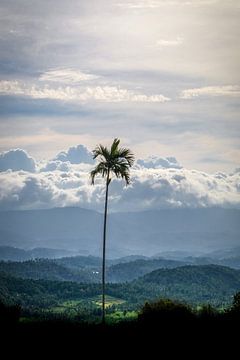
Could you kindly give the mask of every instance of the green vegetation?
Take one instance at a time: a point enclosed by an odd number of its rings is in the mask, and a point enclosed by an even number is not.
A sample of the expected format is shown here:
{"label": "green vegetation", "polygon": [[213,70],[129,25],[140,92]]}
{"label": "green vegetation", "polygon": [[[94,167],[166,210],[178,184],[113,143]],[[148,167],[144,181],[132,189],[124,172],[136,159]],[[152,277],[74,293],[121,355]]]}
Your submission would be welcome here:
{"label": "green vegetation", "polygon": [[[105,298],[105,306],[106,308],[110,307],[114,305],[120,305],[126,302],[126,301],[122,299],[116,298],[112,296],[107,295]],[[100,306],[102,305],[102,301],[101,296],[97,296],[91,300],[98,306]]]}
{"label": "green vegetation", "polygon": [[220,307],[225,306],[230,303],[235,292],[237,292],[240,288],[240,271],[221,266],[213,265],[199,266],[184,266],[173,269],[162,269],[151,272],[134,283],[148,291],[154,299],[161,294],[161,297],[167,298],[171,298],[176,300],[185,301],[191,304],[196,304],[209,303],[215,306]]}
{"label": "green vegetation", "polygon": [[[217,265],[185,265],[180,261],[161,259],[135,259],[117,264],[114,259],[107,262],[107,277],[109,281],[105,287],[105,305],[106,321],[110,324],[114,324],[136,320],[147,306],[143,304],[158,304],[153,312],[153,305],[150,305],[151,314],[163,308],[166,314],[169,305],[172,314],[172,303],[188,307],[194,315],[198,314],[201,319],[215,318],[220,314],[228,313],[228,317],[239,317],[240,299],[239,293],[240,287],[240,271],[235,269]],[[101,258],[77,256],[68,258],[54,259],[39,259],[20,262],[0,262],[0,302],[2,306],[2,313],[12,311],[12,319],[17,319],[21,315],[20,319],[23,323],[38,320],[76,321],[84,324],[100,323],[102,311]]]}
{"label": "green vegetation", "polygon": [[[212,344],[214,335],[217,340],[216,344],[220,343],[226,344],[227,337],[232,339],[240,320],[240,271],[218,266],[187,266],[173,269],[162,269],[154,271],[138,279],[128,283],[106,284],[106,290],[105,325],[101,323],[102,313],[101,304],[101,283],[79,283],[67,281],[23,279],[15,277],[6,273],[0,273],[0,329],[4,335],[2,339],[4,344],[9,341],[11,346],[17,342],[24,343],[31,341],[36,343],[35,348],[40,349],[47,344],[53,345],[54,353],[65,344],[68,352],[75,343],[78,351],[83,351],[84,346],[88,352],[92,347],[99,352],[99,346],[106,338],[116,349],[120,347],[126,351],[127,346],[133,346],[135,355],[137,349],[141,350],[145,344],[148,350],[155,343],[158,351],[165,347],[168,352],[172,347],[176,348],[178,343],[184,346],[184,352],[189,341],[195,347],[204,344]],[[198,293],[193,291],[196,285]],[[181,295],[183,300],[178,300]],[[167,292],[171,297],[166,296]]]}
{"label": "green vegetation", "polygon": [[22,262],[0,262],[0,272],[5,272],[14,276],[23,278],[38,279],[54,280],[65,281],[72,281],[80,283],[85,283],[100,282],[99,272],[92,270],[94,269],[84,267],[76,269],[70,269],[60,264],[53,260],[43,259],[36,259]]}
{"label": "green vegetation", "polygon": [[163,259],[159,258],[160,259],[150,259],[146,260],[142,259],[139,259],[125,263],[120,263],[110,266],[107,271],[107,278],[109,282],[122,282],[131,281],[152,271],[157,269],[164,268],[175,268],[186,264],[180,261]]}
{"label": "green vegetation", "polygon": [[[209,304],[220,309],[223,309],[231,304],[233,296],[240,288],[240,271],[221,266],[211,265],[204,266],[185,266],[172,269],[160,269],[152,272],[138,279],[128,283],[106,284],[106,309],[108,313],[112,313],[116,311],[137,311],[146,301],[150,301],[160,298],[167,298],[186,302],[195,307]],[[24,279],[20,277],[22,273],[18,273],[19,278],[6,272],[8,264],[6,262],[5,272],[0,272],[0,300],[5,303],[12,304],[20,304],[24,310],[54,312],[74,315],[87,310],[94,310],[98,315],[101,302],[101,283],[79,283],[71,281],[65,281],[38,279]],[[35,262],[27,262],[27,266],[32,266],[35,270]],[[15,262],[10,265],[15,269]]]}

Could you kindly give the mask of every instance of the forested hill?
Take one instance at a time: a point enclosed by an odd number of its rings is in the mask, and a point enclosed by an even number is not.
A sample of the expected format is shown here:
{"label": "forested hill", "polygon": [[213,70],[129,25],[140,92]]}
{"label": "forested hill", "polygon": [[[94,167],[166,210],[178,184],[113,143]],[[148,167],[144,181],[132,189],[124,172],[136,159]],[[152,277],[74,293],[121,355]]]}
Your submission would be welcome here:
{"label": "forested hill", "polygon": [[210,283],[214,286],[216,286],[216,280],[218,280],[218,285],[226,284],[230,287],[240,286],[240,271],[229,268],[224,266],[212,265],[204,265],[196,266],[191,265],[187,266],[184,266],[173,269],[159,269],[151,272],[142,277],[139,281],[156,284],[162,284],[166,285],[170,282],[171,284],[178,283],[182,282],[192,284],[202,284],[205,282]]}
{"label": "forested hill", "polygon": [[138,278],[157,269],[164,268],[174,268],[186,265],[186,262],[176,261],[177,260],[157,259],[147,259],[149,260],[141,259],[125,263],[121,263],[110,266],[107,270],[107,277],[108,281],[113,282],[121,282],[130,281]]}
{"label": "forested hill", "polygon": [[[106,291],[108,296],[112,296],[125,301],[126,306],[136,307],[148,300],[153,300],[159,298],[168,298],[186,301],[191,304],[197,304],[210,303],[216,306],[231,304],[233,295],[240,290],[240,271],[220,266],[208,265],[206,266],[185,266],[172,269],[162,269],[154,271],[140,278],[129,283],[107,284]],[[81,284],[74,282],[64,281],[34,280],[17,278],[5,273],[0,273],[0,300],[6,301],[11,300],[21,304],[25,307],[51,308],[66,300],[73,300],[91,302],[93,296],[99,296],[101,293],[101,284]]]}
{"label": "forested hill", "polygon": [[[90,256],[86,257],[82,256],[78,256],[74,257],[68,257],[55,260],[51,259],[38,259],[19,262],[6,262],[0,261],[0,271],[5,272],[17,277],[35,279],[57,280],[66,281],[74,281],[80,283],[84,282],[85,283],[100,282],[101,278],[101,266],[102,262],[100,258]],[[142,259],[128,262],[123,262],[112,265],[110,265],[116,261],[112,260],[107,261],[107,272],[106,277],[108,282],[129,282],[139,277],[156,269],[163,268],[171,268],[185,265],[186,263],[178,261],[162,259],[150,259],[146,260]]]}
{"label": "forested hill", "polygon": [[88,269],[80,268],[78,270],[70,269],[61,265],[57,263],[52,260],[42,259],[37,259],[21,262],[0,262],[0,271],[17,277],[33,279],[60,280],[58,281],[72,281],[80,283],[89,283],[96,282],[100,281],[100,277],[97,272],[89,271]]}
{"label": "forested hill", "polygon": [[60,301],[76,299],[79,300],[84,300],[84,299],[101,293],[101,284],[79,284],[74,282],[68,281],[38,280],[17,278],[7,273],[0,272],[0,301],[4,303],[15,303],[19,304],[25,308],[37,308],[39,309],[50,308],[57,305]]}
{"label": "forested hill", "polygon": [[[72,257],[65,257],[55,260],[55,262],[61,265],[70,269],[78,269],[85,268],[98,269],[100,268],[102,264],[102,260],[100,257],[90,256],[76,256]],[[107,263],[108,265],[108,261],[107,259]]]}
{"label": "forested hill", "polygon": [[212,300],[215,304],[226,301],[229,298],[236,292],[240,290],[240,271],[223,266],[213,265],[202,265],[200,266],[185,266],[172,269],[159,269],[147,274],[141,278],[135,281],[135,285],[142,287],[149,291],[152,295],[161,293],[161,296],[192,302],[204,303]]}
{"label": "forested hill", "polygon": [[[23,278],[68,281],[73,281],[79,283],[97,283],[101,281],[101,266],[102,262],[100,258],[91,256],[77,256],[58,259],[38,259],[19,262],[9,262],[0,261],[0,271],[10,274],[14,276]],[[201,269],[206,269],[206,265],[209,265],[211,270],[222,267],[212,267],[207,262],[212,259],[206,258],[186,258],[182,261],[176,260],[170,260],[162,258],[149,258],[147,259],[139,259],[127,262],[121,262],[121,259],[107,261],[106,278],[108,282],[115,283],[130,282],[156,270],[157,271],[147,277],[147,282],[152,283],[153,276],[161,276],[160,280],[164,279],[166,274],[168,279],[172,276],[175,281],[178,275],[183,276],[184,282],[191,283],[191,279],[185,279],[186,273],[182,274],[179,269],[171,273],[162,271],[159,274],[157,270],[164,269],[172,269],[186,266],[187,265],[196,265],[190,268],[189,273],[192,277],[196,268],[199,276],[203,274],[199,274]],[[215,265],[224,264],[225,258]],[[232,258],[227,259],[229,264],[232,264]],[[235,267],[239,266],[239,262],[235,260]],[[201,284],[204,280],[201,277]],[[213,270],[209,272],[212,274]]]}

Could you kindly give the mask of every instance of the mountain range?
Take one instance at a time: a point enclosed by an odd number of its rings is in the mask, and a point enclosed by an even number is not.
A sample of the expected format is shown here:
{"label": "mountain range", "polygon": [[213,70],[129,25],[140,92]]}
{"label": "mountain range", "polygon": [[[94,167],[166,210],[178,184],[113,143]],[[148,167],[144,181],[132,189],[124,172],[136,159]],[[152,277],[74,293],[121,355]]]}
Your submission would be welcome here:
{"label": "mountain range", "polygon": [[[100,257],[88,256],[72,256],[48,259],[44,258],[33,258],[23,261],[21,256],[18,261],[12,261],[7,255],[5,246],[0,248],[0,271],[22,278],[39,279],[68,281],[72,281],[80,283],[97,283],[101,281],[101,272],[102,260]],[[240,269],[240,249],[236,248],[231,251],[237,256],[222,258],[212,258],[208,256],[203,257],[195,256],[183,257],[177,260],[169,259],[161,257],[154,257],[132,256],[115,259],[106,259],[106,278],[109,283],[121,283],[130,282],[153,271],[161,269],[171,269],[186,266],[204,266],[212,265],[227,266],[233,269]],[[14,252],[14,260],[16,260],[16,254],[21,253],[21,249],[13,249],[9,252],[10,256]],[[45,253],[54,255],[54,248],[50,251]],[[230,254],[229,248],[224,253]],[[224,255],[223,249],[219,254]],[[1,254],[3,248],[3,260]],[[9,246],[7,249],[11,249]]]}
{"label": "mountain range", "polygon": [[[148,256],[152,256],[157,253],[172,251],[186,251],[190,254],[201,252],[218,251],[225,248],[238,247],[240,237],[240,210],[215,208],[204,208],[200,209],[175,209],[138,212],[110,213],[108,222],[107,255],[110,259],[134,254]],[[90,254],[101,257],[102,232],[103,215],[95,211],[71,207],[38,210],[0,211],[0,246],[13,246],[27,250],[35,248],[52,248],[86,255]]]}

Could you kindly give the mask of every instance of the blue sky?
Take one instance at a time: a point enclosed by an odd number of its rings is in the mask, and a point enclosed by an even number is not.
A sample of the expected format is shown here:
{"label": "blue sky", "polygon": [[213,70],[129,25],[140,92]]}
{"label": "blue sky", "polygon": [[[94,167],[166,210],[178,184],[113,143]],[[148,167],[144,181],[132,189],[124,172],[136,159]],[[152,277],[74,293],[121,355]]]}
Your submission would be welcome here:
{"label": "blue sky", "polygon": [[[127,1],[115,0],[69,0],[31,1],[1,0],[0,5],[1,54],[0,60],[0,151],[4,154],[12,149],[23,149],[37,162],[36,169],[40,168],[39,162],[51,160],[60,152],[81,144],[92,150],[98,142],[109,144],[114,137],[120,137],[123,144],[133,150],[137,158],[158,157],[162,163],[168,157],[175,157],[184,169],[195,170],[210,177],[219,172],[231,174],[239,167],[240,146],[239,141],[240,123],[239,119],[240,79],[239,23],[240,6],[238,1],[224,0],[132,0]],[[10,153],[9,157],[17,155]]]}

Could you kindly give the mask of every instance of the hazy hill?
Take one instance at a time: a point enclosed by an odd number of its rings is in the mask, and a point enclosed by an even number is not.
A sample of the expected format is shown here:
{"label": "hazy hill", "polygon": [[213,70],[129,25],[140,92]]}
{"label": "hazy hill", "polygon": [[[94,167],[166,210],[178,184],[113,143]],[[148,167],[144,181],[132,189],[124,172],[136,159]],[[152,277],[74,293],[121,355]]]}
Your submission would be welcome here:
{"label": "hazy hill", "polygon": [[0,212],[0,233],[1,245],[8,245],[27,248],[40,247],[57,248],[69,250],[76,249],[86,249],[91,252],[91,250],[96,251],[96,241],[100,236],[101,216],[98,212],[77,208],[54,208],[56,209],[20,211],[4,211]]}
{"label": "hazy hill", "polygon": [[[208,254],[207,255],[213,259],[217,259],[219,260],[231,258],[236,257],[240,257],[240,246],[235,247],[233,248],[229,246],[227,248],[219,249],[216,250],[211,252]],[[240,243],[236,244],[239,245],[239,244]]]}
{"label": "hazy hill", "polygon": [[146,260],[142,259],[137,260],[125,263],[121,263],[114,265],[110,266],[107,270],[107,280],[110,282],[120,282],[131,281],[137,278],[153,271],[154,270],[162,268],[172,268],[180,266],[186,265],[186,263],[178,261],[163,259],[150,259]]}
{"label": "hazy hill", "polygon": [[[56,260],[57,263],[65,266],[71,269],[88,268],[95,270],[100,270],[102,266],[102,258],[89,255],[90,256],[82,256],[64,257]],[[114,266],[120,265],[120,269],[126,267],[124,266],[128,267],[130,263],[140,260],[143,260],[150,261],[153,259],[146,257],[142,256],[132,255],[133,256],[129,256],[113,259],[106,259],[106,264],[109,268],[111,265],[114,272]],[[141,268],[141,261],[140,261],[139,265]]]}
{"label": "hazy hill", "polygon": [[[151,256],[162,251],[176,250],[191,252],[216,250],[228,247],[235,247],[239,245],[240,225],[240,210],[213,208],[209,209],[179,209],[110,214],[109,218],[107,256],[115,258],[135,254],[140,254]],[[101,255],[103,215],[95,211],[78,208],[54,208],[56,209],[20,211],[0,211],[0,245],[29,248],[38,247],[44,247],[77,251],[83,254]]]}
{"label": "hazy hill", "polygon": [[101,258],[100,257],[90,256],[76,256],[72,257],[65,257],[55,260],[55,262],[66,267],[70,269],[74,269],[76,270],[86,268],[95,270],[99,270],[101,268],[102,262]]}
{"label": "hazy hill", "polygon": [[9,261],[22,261],[39,258],[47,258],[49,259],[60,258],[64,256],[73,256],[74,252],[61,249],[41,248],[35,248],[28,250],[18,248],[10,246],[0,246],[0,260]]}
{"label": "hazy hill", "polygon": [[7,260],[16,261],[22,261],[31,259],[29,252],[23,249],[17,248],[10,246],[0,246],[0,260],[9,261]]}
{"label": "hazy hill", "polygon": [[230,267],[237,269],[240,269],[240,256],[236,256],[234,257],[224,258],[217,262],[219,263],[219,264]]}
{"label": "hazy hill", "polygon": [[90,270],[84,269],[72,270],[65,267],[50,260],[37,259],[39,260],[33,260],[21,262],[0,262],[0,271],[18,277],[22,278],[37,279],[56,280],[67,281],[72,281],[80,283],[85,283],[98,282],[100,279],[98,274]]}

